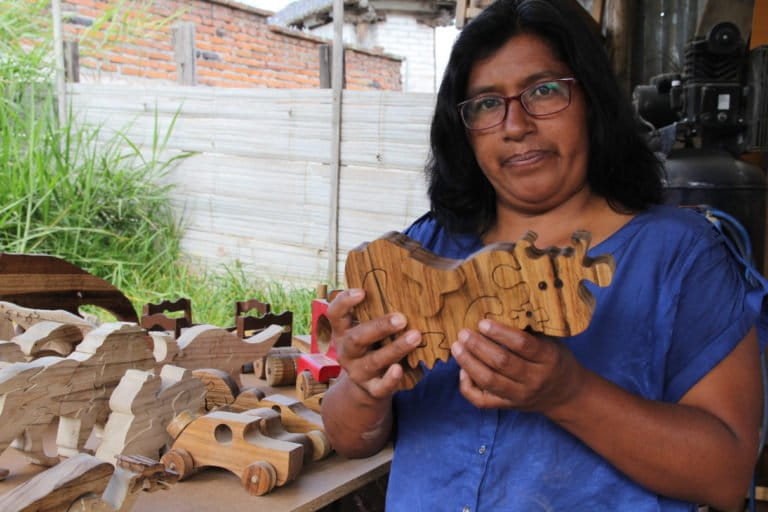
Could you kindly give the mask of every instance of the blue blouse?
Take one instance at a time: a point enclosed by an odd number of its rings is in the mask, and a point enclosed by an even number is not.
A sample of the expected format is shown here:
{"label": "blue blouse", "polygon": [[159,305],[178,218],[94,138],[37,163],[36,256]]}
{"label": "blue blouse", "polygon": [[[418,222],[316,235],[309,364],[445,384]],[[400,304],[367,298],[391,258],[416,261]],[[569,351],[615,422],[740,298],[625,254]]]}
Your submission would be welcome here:
{"label": "blue blouse", "polygon": [[[649,399],[676,402],[730,352],[759,320],[761,350],[768,338],[761,312],[765,289],[744,279],[744,269],[728,251],[723,236],[702,216],[687,209],[658,205],[638,215],[610,237],[589,251],[589,255],[613,254],[616,266],[612,283],[606,288],[586,283],[597,302],[589,328],[577,336],[563,339],[584,366],[631,392]],[[695,505],[657,496],[628,479],[582,442],[540,414],[498,409],[477,409],[458,392],[458,366],[452,357],[447,363],[438,362],[414,389],[395,394],[395,449],[387,495],[387,511],[405,511],[590,511],[692,511]],[[447,232],[428,214],[415,222],[405,233],[439,256],[462,260],[483,246],[477,236],[456,236]]]}

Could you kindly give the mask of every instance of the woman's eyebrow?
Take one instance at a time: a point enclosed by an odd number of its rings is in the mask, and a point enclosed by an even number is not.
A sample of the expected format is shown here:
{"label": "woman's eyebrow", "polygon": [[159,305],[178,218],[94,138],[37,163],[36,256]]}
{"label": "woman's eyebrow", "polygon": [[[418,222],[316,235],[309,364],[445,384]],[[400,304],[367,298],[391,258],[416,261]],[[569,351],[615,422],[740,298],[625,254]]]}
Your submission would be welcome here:
{"label": "woman's eyebrow", "polygon": [[[521,81],[518,93],[531,85],[544,80],[560,78],[568,76],[568,73],[560,70],[547,69],[532,74]],[[467,98],[472,98],[479,95],[490,92],[498,92],[498,87],[495,85],[489,85],[485,86],[473,87],[467,91]]]}

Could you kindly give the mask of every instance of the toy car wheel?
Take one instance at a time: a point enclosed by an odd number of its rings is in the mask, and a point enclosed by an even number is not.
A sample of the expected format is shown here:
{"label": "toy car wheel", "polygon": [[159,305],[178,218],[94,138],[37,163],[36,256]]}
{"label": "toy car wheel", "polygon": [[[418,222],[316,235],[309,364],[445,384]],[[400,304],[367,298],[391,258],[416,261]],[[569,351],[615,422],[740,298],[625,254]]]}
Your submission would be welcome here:
{"label": "toy car wheel", "polygon": [[192,474],[194,469],[194,462],[192,457],[187,450],[181,449],[172,449],[161,457],[161,461],[167,470],[174,471],[179,474],[179,479],[182,480]]}
{"label": "toy car wheel", "polygon": [[268,385],[273,386],[281,386],[294,384],[296,380],[296,357],[292,354],[288,354],[278,353],[267,357],[265,364],[265,374]]}
{"label": "toy car wheel", "polygon": [[325,392],[328,387],[325,383],[318,382],[309,370],[304,370],[296,377],[296,388],[299,399],[304,400],[314,395]]}
{"label": "toy car wheel", "polygon": [[267,493],[273,489],[277,480],[277,474],[273,465],[265,461],[257,461],[248,466],[244,471],[241,477],[241,480],[246,490],[252,495],[260,496]]}
{"label": "toy car wheel", "polygon": [[332,447],[326,434],[320,430],[312,430],[306,433],[312,443],[313,451],[313,460],[316,461],[326,457],[332,451]]}

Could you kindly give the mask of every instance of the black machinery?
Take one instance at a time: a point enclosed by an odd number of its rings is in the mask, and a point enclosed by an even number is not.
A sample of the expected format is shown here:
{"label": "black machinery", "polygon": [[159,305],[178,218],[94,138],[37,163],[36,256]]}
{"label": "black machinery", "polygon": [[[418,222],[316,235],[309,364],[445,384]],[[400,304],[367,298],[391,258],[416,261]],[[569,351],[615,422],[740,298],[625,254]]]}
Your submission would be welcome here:
{"label": "black machinery", "polygon": [[[763,271],[766,218],[766,176],[761,168],[738,158],[745,153],[768,153],[768,46],[762,46],[749,51],[736,24],[723,22],[714,26],[707,36],[692,39],[685,45],[683,74],[665,74],[654,77],[649,85],[638,85],[633,92],[633,101],[637,114],[650,127],[649,138],[655,150],[665,154],[665,203],[692,206],[705,205],[720,214],[728,229],[723,229],[746,255],[751,244],[751,259],[757,269]],[[745,229],[748,235],[746,242],[738,233]]]}

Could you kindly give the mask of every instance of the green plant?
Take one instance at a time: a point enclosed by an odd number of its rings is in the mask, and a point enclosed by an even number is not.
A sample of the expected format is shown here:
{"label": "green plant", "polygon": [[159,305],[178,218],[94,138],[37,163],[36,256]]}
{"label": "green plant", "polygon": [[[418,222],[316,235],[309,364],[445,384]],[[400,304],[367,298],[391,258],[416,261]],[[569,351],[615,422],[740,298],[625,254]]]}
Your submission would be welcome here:
{"label": "green plant", "polygon": [[[50,82],[52,75],[49,41],[43,23],[47,2],[23,2],[0,0],[0,177],[0,252],[42,253],[61,257],[114,284],[128,296],[138,312],[144,303],[186,297],[192,299],[194,320],[227,327],[233,323],[233,301],[254,298],[271,303],[275,313],[288,309],[294,312],[294,332],[309,333],[309,310],[313,290],[285,286],[275,281],[257,281],[248,278],[240,265],[195,272],[183,261],[180,247],[182,230],[171,209],[170,186],[160,185],[162,177],[183,155],[161,158],[173,126],[161,137],[156,117],[153,139],[149,147],[140,147],[122,133],[107,135],[99,128],[79,124],[71,116],[63,124],[57,119],[55,99]],[[131,33],[113,17],[112,27],[121,27],[123,35]]]}

